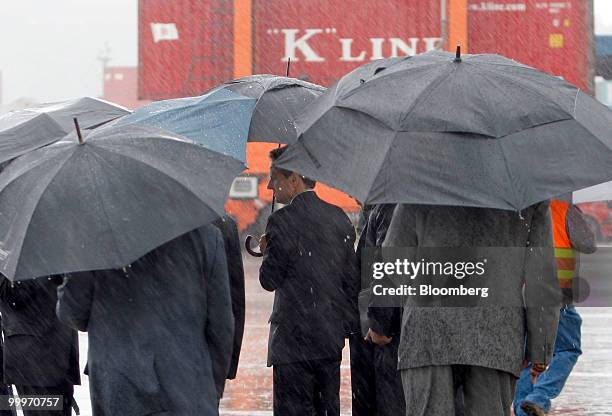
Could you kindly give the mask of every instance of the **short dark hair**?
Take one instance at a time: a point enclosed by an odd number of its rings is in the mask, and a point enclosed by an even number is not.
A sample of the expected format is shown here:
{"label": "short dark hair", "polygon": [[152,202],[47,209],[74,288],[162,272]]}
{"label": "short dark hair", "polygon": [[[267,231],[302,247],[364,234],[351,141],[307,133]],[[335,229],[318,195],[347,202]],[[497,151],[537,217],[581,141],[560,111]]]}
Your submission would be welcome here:
{"label": "short dark hair", "polygon": [[[274,166],[274,162],[287,150],[287,145],[280,147],[274,149],[269,152],[269,156],[272,162],[273,167],[281,173],[284,177],[289,177],[293,172],[285,169]],[[305,185],[309,188],[314,188],[316,184],[316,181],[306,177],[302,175],[299,175],[302,179]]]}

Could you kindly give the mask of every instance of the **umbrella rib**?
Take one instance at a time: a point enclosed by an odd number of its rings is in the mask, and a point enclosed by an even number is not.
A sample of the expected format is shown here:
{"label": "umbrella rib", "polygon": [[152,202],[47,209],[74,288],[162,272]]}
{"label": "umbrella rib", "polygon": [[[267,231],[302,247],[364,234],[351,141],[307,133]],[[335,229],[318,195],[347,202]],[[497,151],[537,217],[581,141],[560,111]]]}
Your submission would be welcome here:
{"label": "umbrella rib", "polygon": [[[506,169],[506,174],[507,172],[509,182],[515,201],[518,202],[517,192],[512,181],[512,176],[508,162],[503,145],[500,139],[493,139],[497,141],[498,147],[500,148]],[[492,108],[488,100],[489,97],[486,95],[482,96],[486,103],[488,108]],[[489,82],[491,82],[486,75],[480,74],[483,78]]]}
{"label": "umbrella rib", "polygon": [[578,97],[581,90],[578,88],[576,92],[576,94],[574,98],[574,106],[572,114],[572,115],[575,119],[577,105]]}
{"label": "umbrella rib", "polygon": [[[325,111],[324,115],[326,114],[335,107],[340,109],[352,111],[362,114],[377,121],[386,127],[394,131],[396,131],[396,129],[377,117],[364,111],[343,105],[338,103],[334,103],[331,107],[326,110]],[[323,117],[318,117],[321,118]]]}
{"label": "umbrella rib", "polygon": [[[371,79],[360,85],[359,85],[340,96],[335,100],[349,98],[353,95],[357,93],[362,91],[362,90],[380,82],[388,82],[386,78],[387,78],[404,71],[407,71],[414,68],[406,68],[390,74],[383,72],[381,76]],[[423,65],[419,66],[420,69],[438,66],[440,62],[433,62]],[[395,63],[385,68],[387,70],[406,61],[404,60]],[[330,86],[330,90],[334,89]],[[341,78],[338,82],[339,82],[343,79]]]}
{"label": "umbrella rib", "polygon": [[420,102],[425,100],[430,97],[438,86],[453,74],[456,70],[457,66],[453,64],[452,70],[445,74],[441,74],[435,82],[436,83],[427,89],[428,94],[424,95],[425,91],[421,92],[414,101],[410,108],[408,109],[404,115],[400,115],[400,118],[397,125],[401,126],[404,121],[408,118]]}

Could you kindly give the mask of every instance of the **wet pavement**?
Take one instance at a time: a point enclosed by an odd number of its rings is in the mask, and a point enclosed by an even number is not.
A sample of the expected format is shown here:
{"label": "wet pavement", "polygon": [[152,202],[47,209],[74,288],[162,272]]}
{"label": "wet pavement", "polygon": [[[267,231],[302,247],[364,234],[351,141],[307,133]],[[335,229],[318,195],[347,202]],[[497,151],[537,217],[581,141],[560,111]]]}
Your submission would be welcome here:
{"label": "wet pavement", "polygon": [[[245,335],[237,379],[227,382],[225,395],[221,402],[221,416],[255,416],[272,415],[272,373],[271,368],[266,367],[266,357],[268,330],[267,320],[272,307],[273,295],[260,288],[257,278],[259,261],[249,257],[245,259],[247,298],[247,311]],[[554,401],[551,415],[576,416],[612,416],[612,308],[589,307],[579,309],[583,319],[583,354],[560,397]],[[350,373],[348,365],[348,346],[345,350],[342,368],[341,406],[343,415],[350,415]],[[76,388],[76,396],[83,416],[92,415],[88,391],[87,376],[83,376],[83,385]],[[81,369],[86,361],[87,338],[86,334],[80,333],[81,357]]]}

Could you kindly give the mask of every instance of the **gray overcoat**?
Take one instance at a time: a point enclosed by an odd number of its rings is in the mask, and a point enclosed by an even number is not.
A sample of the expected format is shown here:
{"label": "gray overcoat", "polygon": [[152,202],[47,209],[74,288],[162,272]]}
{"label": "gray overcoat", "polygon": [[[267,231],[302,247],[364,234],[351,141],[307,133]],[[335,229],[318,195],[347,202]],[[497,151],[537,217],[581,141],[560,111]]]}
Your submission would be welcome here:
{"label": "gray overcoat", "polygon": [[[523,357],[532,362],[551,362],[557,329],[559,292],[555,274],[549,202],[544,202],[528,208],[519,213],[511,211],[478,208],[413,205],[397,205],[383,247],[416,247],[415,260],[419,259],[418,247],[511,247],[524,249],[509,249],[504,256],[505,268],[493,271],[492,279],[500,279],[505,289],[503,306],[469,307],[417,306],[406,302],[403,312],[401,338],[399,349],[399,370],[424,366],[460,364],[498,369],[519,376]],[[522,307],[524,299],[533,299],[535,295],[551,300],[544,306]]]}

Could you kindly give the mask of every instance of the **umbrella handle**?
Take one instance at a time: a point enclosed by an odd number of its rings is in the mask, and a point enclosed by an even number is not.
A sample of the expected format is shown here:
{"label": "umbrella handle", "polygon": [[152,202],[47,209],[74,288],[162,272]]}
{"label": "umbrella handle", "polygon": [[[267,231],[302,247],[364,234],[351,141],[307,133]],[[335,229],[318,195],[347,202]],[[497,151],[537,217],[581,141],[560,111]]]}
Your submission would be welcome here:
{"label": "umbrella handle", "polygon": [[253,235],[247,235],[246,239],[245,240],[245,248],[246,250],[251,256],[256,257],[262,257],[263,253],[256,251],[252,248],[251,242],[255,239]]}

